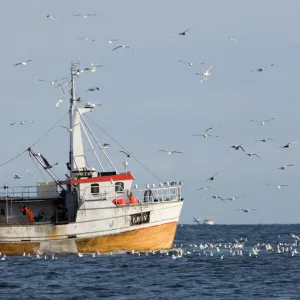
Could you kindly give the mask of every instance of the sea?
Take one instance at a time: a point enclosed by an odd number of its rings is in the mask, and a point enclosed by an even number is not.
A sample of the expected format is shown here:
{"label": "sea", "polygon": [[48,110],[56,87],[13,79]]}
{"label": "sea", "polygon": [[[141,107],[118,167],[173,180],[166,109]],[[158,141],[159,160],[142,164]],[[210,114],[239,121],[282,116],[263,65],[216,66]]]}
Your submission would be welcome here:
{"label": "sea", "polygon": [[40,300],[49,299],[147,299],[255,299],[300,299],[300,242],[296,236],[300,236],[300,225],[178,225],[173,249],[169,251],[162,251],[142,253],[128,252],[101,254],[84,254],[80,256],[76,254],[64,255],[41,254],[40,257],[32,256],[9,256],[4,260],[0,260],[0,299],[36,299]]}

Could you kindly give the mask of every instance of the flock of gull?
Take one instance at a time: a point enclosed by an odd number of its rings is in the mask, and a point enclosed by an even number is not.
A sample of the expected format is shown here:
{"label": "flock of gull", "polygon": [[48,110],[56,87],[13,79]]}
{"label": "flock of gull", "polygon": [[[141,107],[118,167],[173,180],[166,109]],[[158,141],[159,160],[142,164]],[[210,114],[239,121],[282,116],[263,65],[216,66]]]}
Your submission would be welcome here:
{"label": "flock of gull", "polygon": [[[178,245],[174,244],[172,249],[164,249],[153,251],[138,251],[134,250],[128,251],[122,251],[103,253],[97,251],[93,253],[86,253],[84,254],[79,252],[74,255],[80,258],[89,258],[103,257],[115,255],[153,256],[169,257],[174,260],[183,258],[187,258],[195,256],[206,258],[210,257],[221,260],[228,259],[235,257],[251,257],[255,258],[269,254],[276,255],[284,255],[292,257],[296,256],[300,256],[300,237],[292,233],[288,235],[288,240],[280,241],[280,236],[277,237],[277,243],[259,242],[251,245],[246,237],[242,237],[238,240],[233,237],[233,241],[227,242],[202,242],[199,244],[187,244],[187,243]],[[63,254],[49,253],[44,253],[41,249],[34,251],[37,253],[33,254],[24,252],[23,257],[27,259],[34,259],[55,260],[63,257]],[[0,257],[2,261],[7,260],[7,256],[0,253]]]}
{"label": "flock of gull", "polygon": [[[70,84],[68,77],[64,77],[52,80],[38,79],[39,82],[47,82],[56,87],[61,89],[64,95],[65,94],[65,90]],[[243,152],[241,159],[248,157],[257,159],[261,159],[257,153],[247,152],[242,144],[236,144],[234,145],[229,145],[230,148],[239,152]],[[122,49],[129,49],[133,52],[137,52],[131,46],[127,45],[118,44],[120,38],[114,38],[112,39],[105,39],[105,42],[111,45],[116,45],[111,48],[111,52]],[[212,131],[219,127],[219,125],[214,125],[205,129],[203,133],[197,133],[192,135],[195,137],[201,137],[205,139],[212,138],[217,138],[220,136],[211,134]],[[90,72],[94,73],[103,65],[91,63],[77,70],[77,75],[80,76],[86,72]],[[200,83],[209,80],[212,76],[213,67],[211,64],[207,69],[202,72],[196,72],[195,75],[200,77]],[[243,196],[237,196],[224,198],[224,197],[217,195],[208,196],[209,199],[218,199],[224,202],[227,201],[234,201],[237,199],[243,198]],[[193,26],[185,30],[173,33],[173,35],[183,37],[190,33],[197,26]],[[34,62],[31,58],[17,63],[13,64],[14,67],[25,67]],[[176,150],[164,149],[157,150],[168,155],[181,155],[184,153]],[[72,15],[72,17],[86,19],[97,16],[93,13],[83,14],[77,13]],[[275,117],[264,120],[249,120],[249,121],[263,126],[270,122],[275,120]],[[262,72],[270,68],[274,67],[274,64],[270,64],[250,70],[250,72]],[[186,61],[181,59],[177,61],[191,68],[197,65],[204,65],[203,62],[198,63]],[[21,121],[16,121],[10,124],[11,126],[31,124],[36,122],[31,120],[23,120]],[[100,103],[88,102],[83,105],[86,108],[94,109],[98,106],[103,105]],[[222,170],[207,178],[204,182],[212,182],[224,171]],[[294,144],[299,142],[291,141],[280,146],[280,149],[285,149],[289,148]],[[248,208],[243,207],[236,209],[246,213],[256,210],[258,208]],[[96,92],[100,91],[100,87],[94,86],[86,89],[86,92]],[[95,41],[95,39],[86,36],[77,38],[78,41]],[[254,142],[257,143],[266,143],[275,139],[267,137]],[[49,14],[45,16],[52,21],[59,21],[60,17]],[[61,98],[54,104],[57,110],[65,100],[65,99]],[[289,167],[293,167],[295,164],[288,164],[283,166],[278,167],[277,170],[284,170]],[[64,126],[59,126],[68,132],[72,132],[77,123],[71,128]],[[127,158],[131,158],[131,153],[127,151],[121,150],[120,153],[124,154]],[[286,187],[289,185],[274,185],[268,184],[267,186],[278,188]],[[198,188],[198,191],[203,190],[209,190],[212,186],[203,186]],[[104,142],[103,148],[108,149],[111,145]],[[14,179],[19,179],[23,177],[14,173]],[[236,42],[235,37],[229,37],[229,41]],[[82,102],[81,97],[77,97],[76,102]]]}

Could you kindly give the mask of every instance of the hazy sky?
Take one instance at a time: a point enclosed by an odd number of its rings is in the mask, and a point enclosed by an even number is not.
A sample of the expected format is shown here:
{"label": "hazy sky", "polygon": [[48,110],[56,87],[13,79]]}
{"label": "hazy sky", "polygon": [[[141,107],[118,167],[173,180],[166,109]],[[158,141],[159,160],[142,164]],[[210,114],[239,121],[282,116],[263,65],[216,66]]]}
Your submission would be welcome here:
{"label": "hazy sky", "polygon": [[[157,1],[97,1],[56,1],[12,1],[5,2],[1,11],[2,70],[0,74],[2,101],[0,124],[2,128],[1,163],[24,150],[53,126],[68,111],[68,101],[63,102],[57,111],[54,104],[61,98],[69,98],[49,83],[38,82],[38,77],[50,81],[68,75],[71,60],[79,58],[82,63],[104,64],[96,73],[85,73],[77,82],[77,94],[86,101],[102,102],[103,106],[92,112],[89,116],[148,167],[163,181],[184,180],[183,195],[185,200],[180,223],[190,223],[193,216],[203,218],[210,217],[218,224],[253,223],[294,223],[299,221],[300,202],[299,195],[300,145],[295,144],[289,149],[278,150],[281,144],[300,140],[299,131],[299,66],[300,40],[298,32],[300,2],[271,0],[235,1]],[[34,151],[43,153],[51,163],[60,162],[54,171],[62,180],[67,170],[65,164],[68,159],[68,133],[58,126],[34,147]],[[23,185],[42,180],[27,153],[11,163],[1,167],[0,182]],[[128,167],[133,173],[139,186],[160,182],[135,161],[130,158]],[[123,170],[124,156],[119,152],[120,148],[97,128],[93,127],[100,141],[110,143],[109,155],[119,170]],[[241,160],[243,153],[227,146],[242,143],[247,152],[255,152],[262,158],[246,157]],[[120,38],[120,44],[130,45],[136,52],[125,49],[111,51],[116,44],[110,45],[104,39]],[[192,136],[215,124],[221,125],[209,133],[220,137],[207,139]],[[221,170],[225,170],[210,185],[209,191],[196,191],[199,187],[207,185],[204,180]],[[195,72],[203,72],[213,64],[211,79],[202,83]],[[232,203],[206,198],[212,195],[219,195],[223,197],[245,196]],[[35,176],[16,181],[11,174],[25,174],[24,169],[36,172]],[[37,124],[9,127],[10,123],[19,120],[35,120]],[[156,150],[165,149],[182,151],[185,155],[169,156]],[[273,117],[277,119],[263,126],[250,122],[250,119],[265,120]],[[96,13],[95,17],[85,19],[71,16],[76,13]],[[275,66],[260,73],[249,71],[273,63]],[[27,67],[11,65],[27,59],[33,60]],[[171,34],[194,26],[184,37]],[[279,166],[292,163],[296,165],[283,171],[275,171]],[[253,143],[257,140],[269,137],[277,140],[266,143]],[[239,208],[258,208],[249,214],[235,210]],[[265,184],[291,184],[279,190]],[[100,86],[100,92],[86,93],[86,88]],[[178,60],[198,62],[194,67],[179,63]],[[77,37],[87,36],[97,41],[76,41]],[[46,19],[47,14],[58,16],[57,20]],[[67,116],[59,125],[68,126]],[[236,38],[236,42],[229,41],[230,36]]]}

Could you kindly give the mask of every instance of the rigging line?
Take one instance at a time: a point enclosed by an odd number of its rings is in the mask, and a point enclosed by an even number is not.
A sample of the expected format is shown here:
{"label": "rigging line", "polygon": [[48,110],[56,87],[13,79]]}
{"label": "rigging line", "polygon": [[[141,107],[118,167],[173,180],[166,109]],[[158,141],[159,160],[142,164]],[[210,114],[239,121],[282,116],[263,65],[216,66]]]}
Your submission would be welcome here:
{"label": "rigging line", "polygon": [[31,146],[32,147],[34,146],[43,138],[55,127],[58,125],[56,124],[59,124],[64,117],[68,114],[69,114],[69,111],[61,117],[46,133],[35,141]]}
{"label": "rigging line", "polygon": [[[61,121],[69,112],[69,110],[65,115],[56,122],[44,135],[35,141],[35,143],[33,143],[31,147],[33,147],[35,145],[44,137]],[[27,147],[26,150],[23,151],[10,159],[5,162],[1,164],[0,163],[0,167],[1,167],[5,165],[16,159],[29,150],[28,149]]]}
{"label": "rigging line", "polygon": [[25,150],[12,158],[5,162],[1,164],[0,163],[0,167],[4,166],[5,165],[19,157],[26,152],[27,152],[27,149]]}
{"label": "rigging line", "polygon": [[46,178],[43,173],[39,168],[36,162],[32,156],[30,156],[33,163],[40,174],[40,176],[44,179],[42,180],[46,181]]}
{"label": "rigging line", "polygon": [[[111,136],[104,130],[94,121],[87,115],[86,116],[90,121],[94,123],[95,127],[96,126],[105,134],[119,146],[125,151],[129,153],[130,152],[126,149]],[[131,154],[129,155],[136,161],[150,173],[161,182],[163,182],[163,180],[162,180],[147,167],[144,164]]]}

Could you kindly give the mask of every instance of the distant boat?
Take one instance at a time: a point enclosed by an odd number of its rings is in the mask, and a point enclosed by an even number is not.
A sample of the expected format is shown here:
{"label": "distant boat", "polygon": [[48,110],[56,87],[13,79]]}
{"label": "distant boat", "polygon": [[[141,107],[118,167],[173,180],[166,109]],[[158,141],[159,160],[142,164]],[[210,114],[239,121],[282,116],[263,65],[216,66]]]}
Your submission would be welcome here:
{"label": "distant boat", "polygon": [[211,219],[205,219],[203,222],[204,225],[214,225],[214,221]]}

